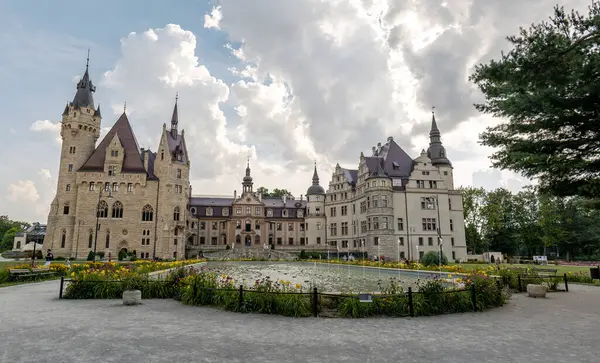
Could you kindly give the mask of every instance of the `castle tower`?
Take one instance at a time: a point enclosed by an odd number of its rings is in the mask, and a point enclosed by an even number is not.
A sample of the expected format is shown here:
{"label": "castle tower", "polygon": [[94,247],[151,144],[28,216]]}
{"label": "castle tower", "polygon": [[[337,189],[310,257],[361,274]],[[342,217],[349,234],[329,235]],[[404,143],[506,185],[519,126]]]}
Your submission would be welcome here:
{"label": "castle tower", "polygon": [[181,259],[185,258],[186,222],[189,215],[187,210],[190,194],[190,184],[189,180],[190,162],[184,135],[184,130],[178,133],[178,97],[177,95],[171,119],[171,127],[168,131],[164,124],[154,165],[155,175],[160,180],[158,191],[158,241],[156,249],[152,254],[157,257]]}
{"label": "castle tower", "polygon": [[317,172],[316,163],[315,164],[312,180],[312,185],[308,188],[306,193],[307,201],[306,230],[307,244],[315,246],[325,246],[327,242],[326,239],[326,225],[325,202],[325,190],[319,183],[319,177]]}
{"label": "castle tower", "polygon": [[253,179],[251,176],[251,170],[249,164],[249,159],[247,162],[247,166],[243,180],[242,184],[243,188],[243,195],[254,192],[253,191]]}
{"label": "castle tower", "polygon": [[441,141],[441,133],[437,125],[434,111],[432,111],[432,116],[431,129],[429,134],[430,138],[429,148],[427,150],[427,155],[431,160],[431,164],[438,168],[446,186],[449,189],[454,189],[453,180],[452,165],[450,161],[447,157],[446,151]]}
{"label": "castle tower", "polygon": [[57,253],[63,255],[70,251],[73,239],[76,211],[76,205],[78,185],[76,183],[76,172],[86,161],[94,151],[96,142],[100,134],[101,118],[100,107],[95,108],[93,94],[96,89],[89,76],[89,51],[84,74],[76,86],[76,93],[72,101],[67,103],[62,114],[61,129],[62,142],[56,195],[52,203],[48,219],[47,231],[43,248],[56,250]]}

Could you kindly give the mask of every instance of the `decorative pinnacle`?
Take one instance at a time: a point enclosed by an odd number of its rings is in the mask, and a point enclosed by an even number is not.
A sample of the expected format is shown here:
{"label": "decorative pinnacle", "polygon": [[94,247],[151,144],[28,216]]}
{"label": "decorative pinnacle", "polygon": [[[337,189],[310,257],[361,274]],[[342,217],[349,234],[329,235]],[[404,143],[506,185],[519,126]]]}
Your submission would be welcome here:
{"label": "decorative pinnacle", "polygon": [[89,61],[90,49],[88,48],[87,52],[86,67],[86,72],[88,69],[89,65]]}
{"label": "decorative pinnacle", "polygon": [[124,101],[124,114],[126,111],[126,106],[127,108],[126,104],[126,101]]}

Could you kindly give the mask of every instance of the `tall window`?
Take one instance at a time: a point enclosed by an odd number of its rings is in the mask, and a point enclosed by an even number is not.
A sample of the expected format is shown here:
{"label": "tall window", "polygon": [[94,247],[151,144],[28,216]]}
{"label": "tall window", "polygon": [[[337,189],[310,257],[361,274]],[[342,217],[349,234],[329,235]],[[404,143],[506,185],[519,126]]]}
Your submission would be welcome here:
{"label": "tall window", "polygon": [[97,217],[100,218],[107,218],[108,214],[108,205],[105,201],[101,201],[99,204],[97,213]]}
{"label": "tall window", "polygon": [[403,222],[403,218],[398,218],[397,221],[397,228],[400,232],[401,231],[405,228],[402,227],[404,227]]}
{"label": "tall window", "polygon": [[108,249],[110,245],[110,230],[107,229],[106,232],[105,244],[105,248],[107,248]]}
{"label": "tall window", "polygon": [[455,230],[453,228],[453,221],[451,218],[449,221],[450,227],[450,231],[451,231]]}
{"label": "tall window", "polygon": [[90,182],[89,186],[89,190],[92,191],[96,190],[95,189],[95,182]]}
{"label": "tall window", "polygon": [[88,248],[92,248],[93,242],[93,231],[91,230],[89,231],[88,242]]}
{"label": "tall window", "polygon": [[69,184],[66,185],[66,190],[67,192],[71,190],[71,185]]}
{"label": "tall window", "polygon": [[153,210],[152,206],[148,205],[146,205],[143,207],[142,214],[142,221],[146,222],[148,221],[152,221],[153,219]]}
{"label": "tall window", "polygon": [[177,178],[180,179],[181,179],[182,176],[181,169],[177,169]]}
{"label": "tall window", "polygon": [[180,219],[180,209],[179,207],[175,207],[174,209],[173,216],[173,220],[175,221],[179,221]]}
{"label": "tall window", "polygon": [[61,233],[61,248],[65,248],[66,244],[66,231],[64,228]]}
{"label": "tall window", "polygon": [[119,201],[117,201],[113,204],[112,209],[112,218],[123,218],[123,206],[121,202]]}

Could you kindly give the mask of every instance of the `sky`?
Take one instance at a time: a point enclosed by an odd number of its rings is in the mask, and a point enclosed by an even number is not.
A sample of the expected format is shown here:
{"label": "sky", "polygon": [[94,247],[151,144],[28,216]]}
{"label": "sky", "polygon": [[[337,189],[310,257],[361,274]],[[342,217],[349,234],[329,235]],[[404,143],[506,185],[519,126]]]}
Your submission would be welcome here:
{"label": "sky", "polygon": [[[176,92],[179,96],[179,125],[184,129],[191,160],[191,182],[194,195],[232,195],[240,186],[248,156],[256,187],[285,188],[298,197],[311,185],[312,168],[316,160],[322,185],[327,186],[335,164],[356,169],[361,151],[370,156],[371,147],[391,136],[414,158],[427,148],[432,106],[449,157],[455,169],[455,185],[491,188],[504,187],[515,191],[532,182],[511,172],[492,169],[489,157],[493,150],[480,145],[478,135],[488,127],[503,121],[477,113],[472,104],[483,100],[481,93],[467,80],[475,65],[499,58],[502,50],[510,49],[505,37],[517,33],[519,27],[548,19],[555,3],[544,0],[252,0],[183,0],[179,1],[135,0],[74,1],[2,0],[0,6],[0,125],[6,131],[0,134],[0,191],[0,213],[13,219],[45,223],[51,202],[55,196],[60,150],[59,124],[65,103],[72,100],[90,48],[90,75],[96,87],[95,102],[101,104],[103,133],[108,131],[123,111],[124,102],[140,147],[156,151],[163,123],[170,121]],[[564,0],[564,7],[585,10],[589,0]]]}

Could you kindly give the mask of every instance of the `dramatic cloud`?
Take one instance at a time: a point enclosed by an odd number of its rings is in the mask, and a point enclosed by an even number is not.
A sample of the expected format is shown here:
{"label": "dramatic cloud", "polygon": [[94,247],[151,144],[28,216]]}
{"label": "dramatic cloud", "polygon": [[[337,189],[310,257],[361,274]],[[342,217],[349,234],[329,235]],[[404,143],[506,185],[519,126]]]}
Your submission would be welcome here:
{"label": "dramatic cloud", "polygon": [[[501,186],[516,190],[529,181],[508,172],[490,171],[487,156],[493,151],[478,144],[478,134],[499,120],[477,114],[472,104],[481,100],[481,95],[467,80],[475,64],[499,57],[501,50],[509,50],[505,36],[517,33],[519,27],[545,20],[552,12],[552,3],[540,0],[523,1],[425,0],[308,0],[298,1],[258,0],[254,1],[220,0],[215,8],[199,17],[203,22],[196,34],[175,24],[155,29],[131,29],[132,33],[124,33],[115,63],[95,82],[98,86],[95,100],[103,102],[103,135],[122,112],[124,100],[140,146],[156,150],[163,123],[169,125],[175,96],[179,92],[179,127],[185,131],[192,163],[192,182],[195,194],[230,194],[238,188],[249,155],[256,184],[290,189],[296,195],[303,194],[310,183],[313,160],[317,160],[324,186],[335,163],[355,168],[361,151],[369,154],[371,146],[391,135],[411,155],[416,156],[427,146],[432,106],[436,106],[436,116],[448,154],[455,168],[456,185],[474,185],[489,188]],[[30,175],[15,175],[9,188],[12,193],[29,184],[40,189],[36,203],[47,206],[56,183],[53,168],[34,174],[47,165],[37,165]],[[57,117],[55,109],[31,125],[30,131],[49,134],[59,141],[60,124],[48,120]],[[215,52],[229,51],[232,57],[213,58],[197,46],[197,36]],[[588,0],[566,0],[563,6],[585,10]],[[225,36],[229,44],[218,44]],[[24,193],[31,201],[35,193]]]}
{"label": "dramatic cloud", "polygon": [[9,185],[7,199],[13,202],[19,202],[32,203],[38,201],[40,197],[34,182],[30,180],[20,180],[15,183]]}

